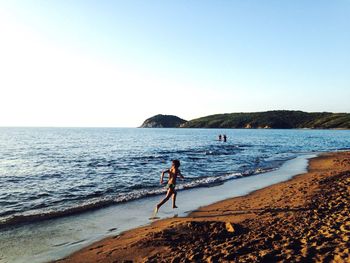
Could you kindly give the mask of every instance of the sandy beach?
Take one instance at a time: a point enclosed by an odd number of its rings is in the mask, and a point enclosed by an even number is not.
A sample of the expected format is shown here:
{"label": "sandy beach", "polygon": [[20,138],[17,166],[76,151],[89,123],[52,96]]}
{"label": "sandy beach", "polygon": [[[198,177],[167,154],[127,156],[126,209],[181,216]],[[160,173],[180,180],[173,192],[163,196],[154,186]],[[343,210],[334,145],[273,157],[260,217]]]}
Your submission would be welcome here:
{"label": "sandy beach", "polygon": [[278,261],[293,262],[303,261],[308,262],[350,262],[350,256],[349,248],[350,240],[349,202],[350,198],[350,152],[327,153],[311,160],[307,173],[299,175],[288,181],[267,187],[242,197],[233,198],[204,207],[192,212],[188,217],[180,218],[173,218],[156,221],[150,225],[131,230],[103,240],[81,250],[58,262],[216,262],[274,262]]}

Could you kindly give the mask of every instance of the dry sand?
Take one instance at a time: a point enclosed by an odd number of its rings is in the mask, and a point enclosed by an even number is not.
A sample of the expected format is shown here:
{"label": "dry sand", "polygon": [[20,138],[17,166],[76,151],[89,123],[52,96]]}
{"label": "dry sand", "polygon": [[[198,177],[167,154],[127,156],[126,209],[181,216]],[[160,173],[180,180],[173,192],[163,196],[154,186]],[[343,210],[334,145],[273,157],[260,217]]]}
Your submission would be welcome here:
{"label": "dry sand", "polygon": [[150,225],[131,230],[114,237],[103,240],[79,251],[59,262],[213,262],[275,262],[279,261],[290,262],[350,262],[350,227],[349,212],[350,190],[350,152],[325,154],[310,161],[309,172],[295,177],[289,181],[277,184],[254,192],[246,196],[230,199],[199,209],[185,218],[175,218],[157,221]]}

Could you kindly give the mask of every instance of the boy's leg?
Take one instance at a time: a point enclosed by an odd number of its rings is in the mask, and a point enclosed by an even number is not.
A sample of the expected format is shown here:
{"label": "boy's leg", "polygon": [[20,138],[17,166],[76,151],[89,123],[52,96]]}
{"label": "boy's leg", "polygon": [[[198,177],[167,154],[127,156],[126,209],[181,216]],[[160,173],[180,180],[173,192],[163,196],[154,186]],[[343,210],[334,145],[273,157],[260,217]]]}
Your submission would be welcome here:
{"label": "boy's leg", "polygon": [[177,208],[176,204],[174,203],[176,203],[176,199],[177,193],[176,191],[173,191],[172,198],[172,204],[173,208]]}
{"label": "boy's leg", "polygon": [[172,193],[171,189],[168,189],[166,196],[161,202],[157,204],[156,208],[156,212],[158,212],[159,208],[167,201],[168,201],[172,194]]}

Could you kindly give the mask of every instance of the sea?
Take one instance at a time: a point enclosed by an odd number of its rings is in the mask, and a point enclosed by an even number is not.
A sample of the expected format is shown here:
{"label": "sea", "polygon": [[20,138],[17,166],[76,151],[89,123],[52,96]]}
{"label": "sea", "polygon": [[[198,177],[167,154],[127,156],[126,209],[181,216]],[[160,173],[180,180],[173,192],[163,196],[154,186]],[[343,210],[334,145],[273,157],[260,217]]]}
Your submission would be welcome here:
{"label": "sea", "polygon": [[[178,159],[181,163],[180,169],[186,180],[178,181],[177,190],[184,191],[192,188],[209,187],[220,184],[226,181],[260,174],[277,169],[285,162],[305,153],[350,150],[350,130],[309,130],[305,129],[289,130],[254,129],[153,129],[131,128],[0,128],[0,227],[11,226],[28,222],[38,221],[80,213],[151,196],[163,194],[167,189],[159,183],[161,171],[170,168],[172,159]],[[218,141],[218,134],[227,135],[227,142]]]}
{"label": "sea", "polygon": [[[0,263],[37,263],[50,262],[63,258],[76,251],[106,237],[118,235],[122,232],[164,218],[185,216],[202,206],[208,205],[229,198],[244,195],[261,188],[284,181],[306,171],[308,160],[324,152],[350,150],[350,130],[316,130],[298,129],[292,130],[258,129],[166,129],[118,128],[0,128]],[[178,180],[177,209],[172,209],[170,201],[163,205],[155,218],[153,216],[154,207],[163,198],[166,191],[165,185],[160,185],[161,172],[170,168],[172,159],[178,159],[181,163],[180,169],[186,180]],[[220,134],[228,136],[226,142],[217,140]]]}

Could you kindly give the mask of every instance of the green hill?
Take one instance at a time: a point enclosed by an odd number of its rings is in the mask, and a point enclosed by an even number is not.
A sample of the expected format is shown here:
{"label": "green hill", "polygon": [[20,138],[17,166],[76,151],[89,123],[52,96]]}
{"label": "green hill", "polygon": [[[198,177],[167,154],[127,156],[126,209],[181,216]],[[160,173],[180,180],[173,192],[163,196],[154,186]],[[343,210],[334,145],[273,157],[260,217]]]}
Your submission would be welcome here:
{"label": "green hill", "polygon": [[185,123],[186,123],[186,120],[184,120],[176,116],[172,115],[166,115],[158,114],[144,121],[140,128],[176,128]]}
{"label": "green hill", "polygon": [[350,129],[350,113],[341,113],[319,112],[310,113],[299,111],[293,111],[279,110],[277,111],[258,112],[248,113],[241,113],[219,114],[203,117],[189,121],[181,125],[181,127],[188,128],[276,128],[280,129],[299,128],[331,129]]}

